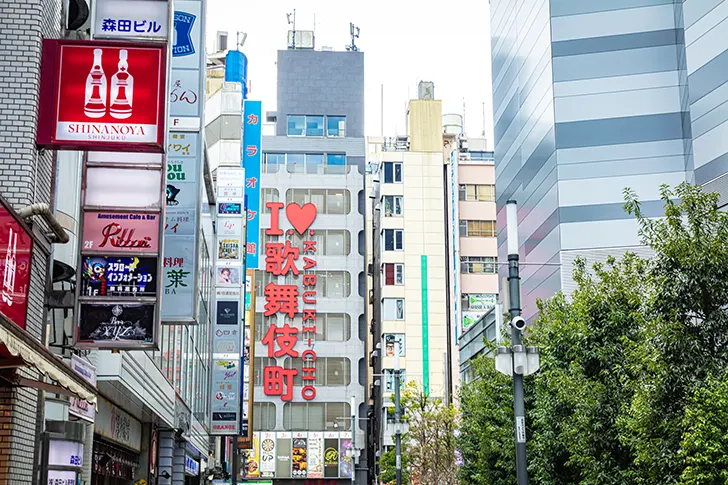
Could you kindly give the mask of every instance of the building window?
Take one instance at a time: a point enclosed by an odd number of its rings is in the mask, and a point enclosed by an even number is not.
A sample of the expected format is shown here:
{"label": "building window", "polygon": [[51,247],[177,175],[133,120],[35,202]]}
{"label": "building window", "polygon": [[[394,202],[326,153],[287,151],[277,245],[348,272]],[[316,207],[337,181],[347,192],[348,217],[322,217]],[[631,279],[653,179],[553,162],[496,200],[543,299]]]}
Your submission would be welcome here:
{"label": "building window", "polygon": [[296,153],[289,153],[285,155],[285,164],[289,173],[321,174],[346,174],[349,170],[347,163],[347,159],[345,154],[334,154],[312,153],[308,154]]}
{"label": "building window", "polygon": [[405,343],[405,334],[384,334],[385,350],[385,356],[395,356],[395,348],[398,343],[399,356],[406,356]]}
{"label": "building window", "polygon": [[264,163],[262,169],[262,173],[277,173],[281,166],[285,165],[285,153],[265,153],[264,159]]}
{"label": "building window", "polygon": [[334,403],[285,403],[283,410],[283,428],[288,431],[344,431],[349,430],[351,426],[350,407],[349,403],[339,402]]}
{"label": "building window", "polygon": [[[263,386],[264,382],[264,368],[270,366],[274,366],[278,365],[275,358],[261,357],[255,357],[254,360],[253,370],[254,374],[253,379],[253,385],[259,387]],[[213,391],[217,391],[215,388]]]}
{"label": "building window", "polygon": [[[395,377],[393,369],[383,369],[384,378],[385,382],[384,392],[391,393],[395,391],[394,384],[395,386]],[[405,369],[400,369],[399,373],[400,383],[400,389],[403,389],[405,381]]]}
{"label": "building window", "polygon": [[495,257],[461,257],[461,274],[497,274],[498,271]]}
{"label": "building window", "polygon": [[253,421],[254,431],[267,431],[275,429],[275,414],[275,404],[271,403],[254,403],[253,408],[254,417]]}
{"label": "building window", "polygon": [[262,213],[266,214],[270,214],[270,209],[265,205],[269,202],[279,202],[279,191],[274,188],[262,188],[261,191],[261,207]]}
{"label": "building window", "polygon": [[309,115],[305,117],[306,131],[306,137],[324,137],[324,116],[319,116]]}
{"label": "building window", "polygon": [[[351,290],[350,274],[346,271],[310,271],[309,274],[315,274],[317,277],[316,289],[317,297],[330,298],[345,298],[350,296]],[[295,276],[290,272],[285,278],[285,284],[300,286],[299,282],[300,276]]]}
{"label": "building window", "polygon": [[495,185],[480,185],[466,184],[459,186],[459,200],[464,201],[474,201],[495,202],[496,199],[495,194]]}
{"label": "building window", "polygon": [[384,168],[384,183],[402,183],[402,163],[398,162],[383,162]]}
{"label": "building window", "polygon": [[398,298],[383,298],[383,309],[382,318],[385,320],[404,320],[404,299]]}
{"label": "building window", "polygon": [[331,215],[344,215],[350,213],[350,194],[348,190],[340,189],[289,189],[286,193],[286,205],[295,202],[301,205],[308,203],[312,203],[316,206],[318,215],[326,214]]}
{"label": "building window", "polygon": [[288,128],[287,132],[288,136],[305,136],[306,121],[306,117],[303,115],[288,115],[287,121],[288,125]]}
{"label": "building window", "polygon": [[327,137],[345,137],[345,116],[327,116]]}
{"label": "building window", "polygon": [[[351,334],[351,320],[349,314],[339,313],[318,313],[316,317],[316,328],[315,341],[328,341],[333,342],[348,341]],[[302,332],[302,316],[299,312],[292,320],[285,316],[285,322]],[[256,340],[260,341],[262,337],[256,336]],[[263,314],[256,314],[256,323],[258,320],[258,316]]]}
{"label": "building window", "polygon": [[496,221],[459,220],[460,237],[496,237]]}
{"label": "building window", "polygon": [[270,283],[277,281],[277,277],[267,272],[259,270],[256,270],[255,275],[255,281],[256,297],[263,297],[265,287]]}
{"label": "building window", "polygon": [[350,254],[351,246],[351,235],[349,231],[345,230],[334,230],[318,229],[313,236],[308,234],[301,236],[296,232],[285,236],[288,241],[289,239],[294,247],[302,247],[304,241],[314,240],[317,244],[317,254],[323,256],[346,256]]}
{"label": "building window", "polygon": [[385,285],[389,286],[396,285],[404,285],[404,264],[396,263],[385,263],[383,266],[384,271],[384,275]]}
{"label": "building window", "polygon": [[384,249],[387,251],[399,251],[403,250],[403,230],[397,229],[383,229],[384,245]]}
{"label": "building window", "polygon": [[[351,381],[351,363],[348,358],[336,357],[320,357],[315,360],[315,386],[338,387],[344,387],[350,385]],[[290,358],[286,358],[284,364],[285,369],[296,369],[298,373],[294,376],[293,383],[294,386],[303,386],[304,382],[302,378],[303,374],[302,369],[305,367],[311,367],[313,363],[308,361],[304,367],[304,361],[299,358],[294,359]]]}
{"label": "building window", "polygon": [[385,217],[402,216],[403,212],[403,196],[383,196],[384,201]]}

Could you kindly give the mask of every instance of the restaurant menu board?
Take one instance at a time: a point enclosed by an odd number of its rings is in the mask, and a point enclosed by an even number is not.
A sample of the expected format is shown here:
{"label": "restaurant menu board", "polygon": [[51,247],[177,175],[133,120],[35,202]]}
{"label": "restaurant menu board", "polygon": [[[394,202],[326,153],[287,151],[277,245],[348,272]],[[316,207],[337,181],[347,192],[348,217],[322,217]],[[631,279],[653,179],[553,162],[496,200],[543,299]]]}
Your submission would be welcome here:
{"label": "restaurant menu board", "polygon": [[154,257],[128,257],[106,256],[85,256],[83,260],[83,265],[81,277],[81,294],[88,297],[99,296],[143,296],[156,297],[158,259]]}

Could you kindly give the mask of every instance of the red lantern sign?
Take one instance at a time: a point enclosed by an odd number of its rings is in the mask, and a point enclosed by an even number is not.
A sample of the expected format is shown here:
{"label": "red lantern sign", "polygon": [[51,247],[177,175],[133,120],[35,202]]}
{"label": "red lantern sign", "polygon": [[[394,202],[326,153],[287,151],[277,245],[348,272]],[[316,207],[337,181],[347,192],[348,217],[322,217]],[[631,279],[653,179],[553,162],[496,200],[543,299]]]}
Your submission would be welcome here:
{"label": "red lantern sign", "polygon": [[[273,276],[301,275],[301,288],[295,285],[282,285],[272,282],[265,287],[264,294],[266,300],[264,316],[273,316],[281,313],[292,319],[298,314],[302,315],[301,337],[307,348],[299,354],[294,348],[298,342],[299,329],[286,324],[280,327],[274,324],[269,327],[262,343],[268,346],[268,358],[279,357],[302,358],[301,378],[303,385],[301,396],[306,400],[312,400],[316,397],[315,378],[316,353],[314,349],[316,329],[316,288],[317,276],[313,271],[316,266],[315,254],[317,250],[315,240],[304,240],[301,248],[292,246],[291,241],[280,242],[272,241],[265,244],[266,272]],[[280,396],[282,401],[291,401],[293,396],[293,379],[298,373],[298,369],[286,369],[279,366],[267,366],[263,372],[265,394],[271,396]],[[293,228],[287,231],[289,235],[293,235],[295,230],[301,236],[314,236],[315,232],[309,229],[316,217],[316,207],[310,203],[300,206],[294,202],[286,207],[285,213]],[[276,237],[284,234],[280,227],[280,212],[285,205],[279,202],[268,202],[266,205],[271,214],[271,227],[265,230],[267,235]],[[295,264],[300,258],[303,263],[301,269]],[[298,306],[300,296],[302,305]]]}
{"label": "red lantern sign", "polygon": [[166,113],[166,48],[165,44],[103,41],[80,41],[45,39],[43,47],[43,59],[37,144],[45,147],[87,150],[164,152],[164,121]]}

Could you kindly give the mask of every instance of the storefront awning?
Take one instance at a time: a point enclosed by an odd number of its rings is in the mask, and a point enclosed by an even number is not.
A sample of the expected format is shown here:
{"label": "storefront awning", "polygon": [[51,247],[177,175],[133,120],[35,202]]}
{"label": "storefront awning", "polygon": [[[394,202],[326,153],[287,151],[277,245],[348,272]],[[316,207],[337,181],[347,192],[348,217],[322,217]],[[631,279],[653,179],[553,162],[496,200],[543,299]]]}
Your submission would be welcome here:
{"label": "storefront awning", "polygon": [[97,399],[97,390],[76,374],[57,357],[39,342],[29,336],[26,332],[7,320],[0,313],[0,344],[4,345],[12,356],[19,357],[17,361],[5,363],[4,367],[16,367],[24,365],[32,366],[42,374],[57,382],[59,386],[52,386],[42,382],[19,377],[15,377],[15,384],[27,387],[34,387],[48,390],[59,393],[72,395],[84,400],[95,406]]}

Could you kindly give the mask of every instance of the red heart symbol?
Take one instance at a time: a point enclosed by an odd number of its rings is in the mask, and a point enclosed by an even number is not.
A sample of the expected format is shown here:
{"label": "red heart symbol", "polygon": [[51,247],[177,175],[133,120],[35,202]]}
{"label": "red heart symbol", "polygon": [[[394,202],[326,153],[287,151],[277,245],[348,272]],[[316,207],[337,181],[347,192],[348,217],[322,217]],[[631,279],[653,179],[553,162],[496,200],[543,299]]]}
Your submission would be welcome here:
{"label": "red heart symbol", "polygon": [[296,203],[290,203],[286,208],[286,216],[291,224],[299,234],[303,235],[307,229],[311,226],[315,219],[317,214],[316,207],[311,203],[307,203],[301,206]]}

